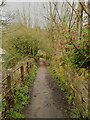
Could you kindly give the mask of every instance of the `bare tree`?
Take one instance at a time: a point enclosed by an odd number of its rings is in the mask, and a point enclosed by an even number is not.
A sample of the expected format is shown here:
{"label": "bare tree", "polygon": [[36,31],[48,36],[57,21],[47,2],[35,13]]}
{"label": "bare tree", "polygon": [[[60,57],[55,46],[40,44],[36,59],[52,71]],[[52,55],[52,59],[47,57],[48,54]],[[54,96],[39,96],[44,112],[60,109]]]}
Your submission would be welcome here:
{"label": "bare tree", "polygon": [[82,22],[83,12],[83,8],[82,8],[80,0],[79,0],[78,5],[78,17],[77,21],[78,33],[78,39],[81,35],[82,29]]}
{"label": "bare tree", "polygon": [[6,0],[2,0],[0,3],[0,7],[6,5]]}

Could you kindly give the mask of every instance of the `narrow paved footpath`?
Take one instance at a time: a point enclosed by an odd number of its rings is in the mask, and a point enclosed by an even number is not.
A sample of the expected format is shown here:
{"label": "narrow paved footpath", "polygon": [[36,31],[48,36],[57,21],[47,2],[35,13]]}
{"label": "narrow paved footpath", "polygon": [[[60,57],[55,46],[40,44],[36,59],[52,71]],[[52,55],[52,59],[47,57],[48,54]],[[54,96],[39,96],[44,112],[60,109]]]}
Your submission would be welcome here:
{"label": "narrow paved footpath", "polygon": [[33,84],[32,90],[31,92],[30,103],[25,107],[24,111],[23,115],[24,113],[25,118],[68,118],[70,117],[69,112],[70,114],[70,106],[65,98],[65,96],[63,92],[59,90],[57,85],[56,84],[51,78],[45,65],[42,60],[39,65],[39,67],[37,73],[36,78]]}

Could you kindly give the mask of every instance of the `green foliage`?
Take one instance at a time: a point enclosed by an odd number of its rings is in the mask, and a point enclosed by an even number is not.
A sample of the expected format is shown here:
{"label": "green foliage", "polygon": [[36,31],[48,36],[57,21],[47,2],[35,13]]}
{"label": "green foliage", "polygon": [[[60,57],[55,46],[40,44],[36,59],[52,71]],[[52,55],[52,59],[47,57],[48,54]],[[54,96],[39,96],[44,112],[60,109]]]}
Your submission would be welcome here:
{"label": "green foliage", "polygon": [[49,71],[51,76],[54,81],[56,77],[56,73],[54,69],[50,66],[48,66]]}
{"label": "green foliage", "polygon": [[39,58],[46,58],[46,54],[45,51],[39,50],[38,51],[37,56],[39,61]]}
{"label": "green foliage", "polygon": [[[74,99],[74,97],[70,94],[69,93],[66,89],[66,84],[67,84],[65,80],[63,81],[61,81],[58,77],[56,80],[57,84],[60,88],[60,90],[61,90],[65,93],[66,99],[67,99],[69,104],[72,104]],[[73,105],[73,108],[71,110],[71,117],[74,118],[81,118],[80,112],[79,111],[76,107],[76,106]],[[56,77],[56,74],[55,69],[54,71],[52,66],[50,66],[48,67],[51,75],[53,79],[54,81]],[[67,112],[66,109],[65,112]]]}
{"label": "green foliage", "polygon": [[35,57],[38,51],[39,47],[39,42],[37,38],[33,37],[32,36],[31,34],[27,33],[22,33],[25,31],[22,31],[22,32],[18,34],[17,32],[14,36],[13,36],[6,40],[7,44],[3,45],[5,46],[6,53],[4,59],[5,67],[11,67],[15,66],[15,64],[26,56],[28,56],[28,55],[32,57]]}
{"label": "green foliage", "polygon": [[78,49],[73,49],[72,51],[68,52],[68,60],[72,62],[74,66],[81,67],[85,67],[89,66],[90,55],[90,51],[87,50],[89,49],[84,49],[83,46],[84,45],[80,46],[81,47],[77,50]]}
{"label": "green foliage", "polygon": [[22,87],[18,89],[19,88],[16,88],[15,95],[15,109],[19,112],[23,109],[24,105],[26,105],[27,104],[29,99],[27,95],[28,93],[28,87],[26,85],[22,86]]}
{"label": "green foliage", "polygon": [[[18,87],[17,86],[13,87],[14,99],[14,108],[11,108],[9,113],[8,111],[8,117],[9,119],[13,119],[14,117],[14,119],[19,118],[24,118],[23,114],[22,116],[22,111],[26,104],[28,104],[28,103],[30,99],[28,95],[29,94],[29,90],[30,86],[31,86],[36,74],[37,66],[35,65],[33,65],[30,71],[30,75],[26,78],[24,84],[22,86]],[[6,101],[3,101],[2,104],[2,112],[5,112],[5,107],[7,106]]]}
{"label": "green foliage", "polygon": [[27,56],[28,55],[35,56],[37,54],[38,48],[38,41],[34,38],[29,35],[27,36],[22,36],[24,37],[20,36],[15,38],[12,43],[12,46],[18,53],[23,54]]}
{"label": "green foliage", "polygon": [[15,119],[18,118],[24,118],[22,114],[17,111],[14,111],[12,108],[8,114],[8,118],[12,119],[15,118]]}
{"label": "green foliage", "polygon": [[23,114],[22,116],[21,112],[24,107],[28,102],[29,101],[28,92],[28,86],[24,85],[26,86],[22,86],[19,88],[15,87],[14,90],[14,108],[11,108],[9,113],[8,111],[8,118],[11,118],[9,119],[14,118],[23,118]]}
{"label": "green foliage", "polygon": [[71,116],[73,118],[81,118],[82,119],[79,111],[76,107],[72,109]]}
{"label": "green foliage", "polygon": [[68,55],[67,60],[71,62],[72,62],[73,66],[80,67],[85,67],[89,66],[90,56],[90,49],[89,45],[90,47],[90,42],[88,40],[88,32],[86,28],[84,28],[80,37],[81,38],[77,38],[76,36],[71,38],[71,41],[67,42],[66,43],[66,49],[65,47],[66,51],[67,55]]}
{"label": "green foliage", "polygon": [[2,112],[5,112],[5,109],[7,105],[4,99],[2,102]]}
{"label": "green foliage", "polygon": [[77,27],[73,26],[74,27],[69,30],[71,31],[68,31],[68,26],[66,22],[64,20],[63,23],[63,30],[62,27],[59,27],[59,31],[56,31],[58,30],[53,28],[52,33],[51,32],[49,33],[52,37],[53,45],[51,48],[53,52],[52,51],[53,58],[54,56],[54,55],[58,53],[59,55],[63,54],[61,55],[66,57],[65,58],[64,61],[68,63],[68,62],[72,63],[72,66],[75,67],[79,67],[79,68],[83,67],[87,68],[85,67],[90,66],[90,45],[88,31],[87,27],[85,27],[82,29],[82,33],[81,36],[78,37]]}
{"label": "green foliage", "polygon": [[69,104],[71,104],[73,101],[74,97],[70,94],[67,93],[66,96],[67,99]]}
{"label": "green foliage", "polygon": [[[4,65],[6,68],[15,66],[15,64],[26,56],[35,57],[33,58],[37,61],[40,57],[45,57],[49,62],[49,64],[51,64],[51,60],[55,62],[52,68],[50,68],[50,72],[53,79],[57,79],[57,83],[60,87],[62,91],[66,91],[65,87],[67,84],[65,76],[65,73],[64,66],[68,64],[72,65],[73,67],[77,67],[81,68],[82,67],[86,67],[90,65],[90,43],[88,40],[88,33],[87,28],[83,28],[81,36],[78,36],[77,27],[75,26],[76,24],[71,27],[70,32],[68,29],[68,24],[65,19],[62,21],[62,25],[58,24],[57,20],[54,20],[57,22],[57,26],[56,24],[49,24],[48,28],[49,28],[47,32],[46,29],[43,29],[39,30],[38,27],[34,28],[26,28],[28,27],[24,25],[19,27],[21,28],[19,29],[18,29],[13,33],[4,36],[3,48],[7,51],[6,52],[4,59]],[[31,72],[30,77],[26,82],[26,86],[25,86],[20,89],[16,90],[16,97],[15,99],[18,104],[16,108],[20,110],[26,104],[28,100],[27,96],[28,92],[28,88],[27,86],[32,85],[32,81],[35,76],[34,75],[35,69],[37,68],[33,68]],[[67,98],[69,103],[71,103],[73,99],[73,97],[71,94],[67,94]],[[86,80],[88,76],[87,72],[83,72],[84,75]],[[11,27],[11,30],[13,30],[13,27],[17,28],[14,25],[9,27]],[[45,54],[41,52],[40,51],[40,50],[45,52]],[[13,115],[12,110],[10,115]],[[61,59],[58,57],[59,55],[61,58]],[[57,58],[57,59],[55,58],[56,56]],[[25,96],[27,97],[22,97]]]}
{"label": "green foliage", "polygon": [[37,69],[37,66],[35,65],[34,64],[31,70],[30,69],[30,74],[28,78],[28,81],[27,79],[25,83],[28,87],[33,85],[32,84],[32,83],[35,78],[36,73]]}
{"label": "green foliage", "polygon": [[10,28],[8,30],[9,34],[5,34],[3,38],[3,47],[6,51],[4,58],[4,67],[9,68],[14,67],[17,63],[17,62],[22,60],[24,58],[29,55],[31,57],[35,58],[35,60],[38,60],[38,55],[40,54],[37,54],[39,50],[44,51],[42,56],[42,57],[46,57],[46,53],[48,53],[49,55],[47,56],[50,56],[50,44],[47,36],[47,31],[45,29],[37,30],[35,28],[31,29],[33,28],[27,28],[26,26],[22,26],[18,25],[19,26],[21,27],[16,31],[10,33],[11,30],[17,29],[17,25],[11,25],[13,26],[9,26]]}
{"label": "green foliage", "polygon": [[61,90],[64,91],[65,91],[65,82],[63,81],[62,83],[59,79],[57,82],[57,83]]}
{"label": "green foliage", "polygon": [[49,67],[50,74],[52,78],[52,79],[56,81],[58,86],[60,87],[60,90],[64,91],[67,99],[69,103],[71,103],[73,99],[72,95],[69,95],[66,91],[65,86],[66,88],[66,81],[63,79],[62,81],[61,79],[57,77],[57,74],[53,68],[54,67],[49,66],[48,69]]}

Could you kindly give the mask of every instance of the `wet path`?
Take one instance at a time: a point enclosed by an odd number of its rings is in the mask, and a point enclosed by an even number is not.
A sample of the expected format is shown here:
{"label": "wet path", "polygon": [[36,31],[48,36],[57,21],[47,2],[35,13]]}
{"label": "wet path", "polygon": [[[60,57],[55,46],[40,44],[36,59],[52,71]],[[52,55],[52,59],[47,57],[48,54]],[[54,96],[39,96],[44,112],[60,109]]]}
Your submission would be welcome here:
{"label": "wet path", "polygon": [[25,118],[69,118],[69,110],[70,108],[64,95],[62,92],[63,91],[58,90],[58,86],[54,83],[49,74],[46,67],[43,62],[44,61],[41,61],[37,72],[36,78],[33,84],[32,92],[30,102],[26,107],[24,111],[24,114]]}

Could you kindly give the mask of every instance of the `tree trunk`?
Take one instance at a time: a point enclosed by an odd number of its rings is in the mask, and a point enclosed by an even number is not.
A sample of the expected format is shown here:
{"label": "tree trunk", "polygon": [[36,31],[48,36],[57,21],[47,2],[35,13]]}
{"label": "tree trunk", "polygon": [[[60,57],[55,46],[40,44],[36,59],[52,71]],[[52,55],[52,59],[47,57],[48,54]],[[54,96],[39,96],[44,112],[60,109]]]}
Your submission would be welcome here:
{"label": "tree trunk", "polygon": [[[89,37],[89,41],[90,39],[90,16],[88,16],[88,29],[89,35],[88,33]],[[88,10],[90,14],[90,0],[88,0]]]}
{"label": "tree trunk", "polygon": [[80,0],[79,0],[78,7],[78,22],[77,20],[78,24],[77,23],[78,27],[78,38],[80,38],[82,31],[82,23],[83,11],[82,7],[80,3]]}

